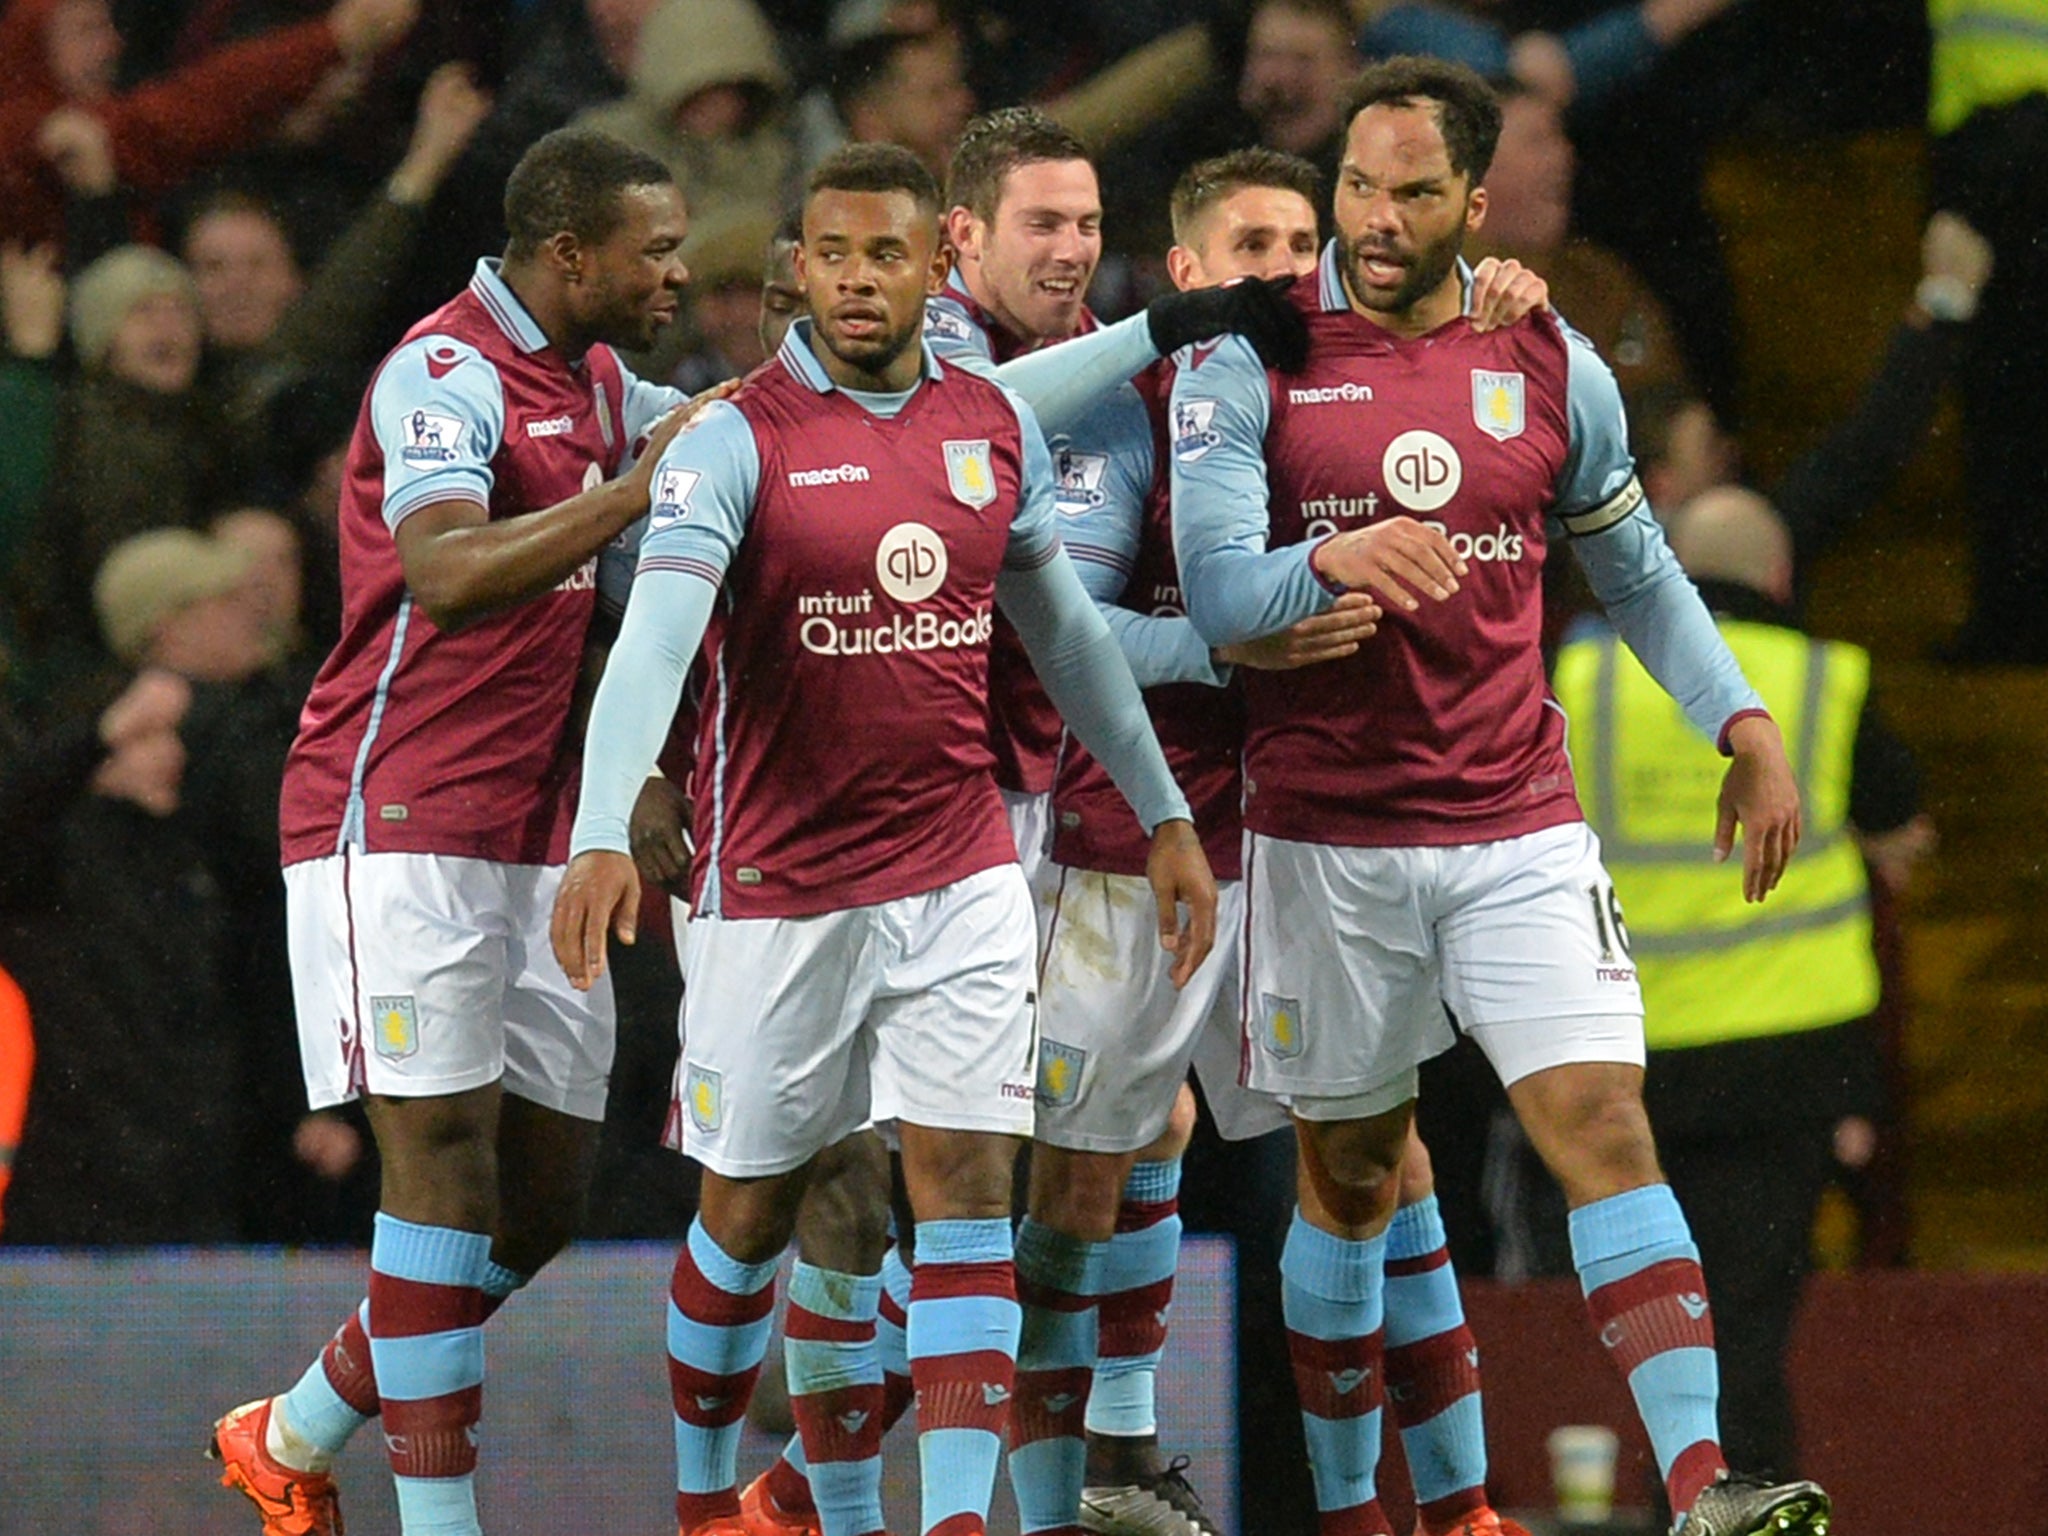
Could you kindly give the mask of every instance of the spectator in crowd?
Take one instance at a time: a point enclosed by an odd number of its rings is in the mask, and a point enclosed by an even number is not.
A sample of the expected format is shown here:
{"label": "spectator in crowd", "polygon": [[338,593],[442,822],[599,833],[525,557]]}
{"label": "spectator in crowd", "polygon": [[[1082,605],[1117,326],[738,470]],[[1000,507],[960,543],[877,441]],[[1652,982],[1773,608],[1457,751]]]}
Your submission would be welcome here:
{"label": "spectator in crowd", "polygon": [[[0,205],[9,208],[12,237],[38,243],[62,238],[66,189],[81,184],[103,192],[106,166],[120,185],[150,198],[173,190],[194,173],[229,156],[274,127],[339,65],[370,60],[403,40],[417,17],[419,0],[338,0],[327,14],[217,51],[171,74],[126,91],[120,90],[121,41],[106,0],[11,0],[0,21]],[[96,151],[104,133],[106,154]]]}
{"label": "spectator in crowd", "polygon": [[229,493],[229,438],[216,400],[196,387],[201,351],[199,292],[179,260],[148,246],[126,246],[95,261],[71,289],[72,345],[83,373],[61,395],[50,459],[62,472],[51,474],[28,546],[13,574],[19,620],[44,692],[98,657],[88,587],[101,560],[126,536],[160,524],[200,525]]}
{"label": "spectator in crowd", "polygon": [[7,1240],[33,1244],[234,1241],[236,1217],[219,1170],[221,1148],[233,1143],[237,1087],[237,1036],[220,1003],[225,913],[201,843],[180,811],[186,754],[178,733],[192,698],[188,683],[167,673],[144,671],[106,710],[31,740],[12,728],[0,733],[0,798],[9,853],[0,885],[0,960],[33,1002],[37,1060],[9,1199]]}
{"label": "spectator in crowd", "polygon": [[1574,724],[1569,747],[1587,815],[1606,851],[1620,905],[1600,922],[1611,963],[1638,968],[1648,1013],[1646,1094],[1662,1162],[1689,1218],[1714,1303],[1723,1446],[1731,1460],[1793,1474],[1798,1460],[1784,1357],[1809,1261],[1811,1231],[1822,1192],[1840,1166],[1861,1167],[1873,1154],[1880,1093],[1879,1052],[1865,1022],[1880,1000],[1863,840],[1903,853],[1928,844],[1912,759],[1869,704],[1869,655],[1854,645],[1808,638],[1790,612],[1794,548],[1789,531],[1757,493],[1727,485],[1698,495],[1669,518],[1670,544],[1793,747],[1807,827],[1801,849],[1767,907],[1747,905],[1700,847],[1716,819],[1722,761],[1709,742],[1694,736],[1638,662],[1600,625],[1565,646],[1556,668],[1555,691]]}
{"label": "spectator in crowd", "polygon": [[966,43],[956,23],[935,15],[930,25],[912,29],[890,25],[892,15],[843,6],[834,16],[829,42],[827,109],[819,113],[816,102],[807,102],[805,158],[814,164],[842,142],[892,142],[912,150],[942,181],[956,140],[976,108],[976,97],[968,80]]}
{"label": "spectator in crowd", "polygon": [[1510,87],[1503,94],[1503,121],[1498,150],[1485,179],[1488,200],[1485,218],[1471,246],[1472,260],[1483,254],[1517,258],[1549,282],[1552,307],[1593,342],[1611,368],[1626,401],[1649,385],[1686,386],[1688,370],[1665,306],[1625,260],[1603,245],[1574,235],[1570,229],[1574,155],[1556,102],[1529,89]]}
{"label": "spectator in crowd", "polygon": [[1341,144],[1346,93],[1361,63],[1352,41],[1352,19],[1344,0],[1259,0],[1252,11],[1238,93],[1239,104],[1255,125],[1259,144],[1303,157],[1327,173],[1334,169]]}
{"label": "spectator in crowd", "polygon": [[260,415],[248,487],[252,501],[280,510],[299,535],[302,574],[302,622],[307,653],[317,659],[331,650],[340,637],[339,509],[347,451],[356,423],[364,382],[354,371],[325,368],[282,386]]}
{"label": "spectator in crowd", "polygon": [[422,313],[446,301],[469,281],[474,251],[501,247],[505,235],[499,194],[516,161],[531,144],[584,111],[624,96],[642,28],[660,0],[556,0],[524,9],[513,24],[504,73],[493,93],[494,107],[432,206],[426,221],[438,238],[420,249],[400,314]]}
{"label": "spectator in crowd", "polygon": [[2036,380],[2048,343],[2048,197],[2048,28],[2033,0],[1928,0],[1935,45],[1928,122],[1935,139],[1933,161],[1935,206],[1958,211],[1989,238],[1999,265],[1983,295],[1984,319],[1972,334],[1961,368],[1967,501],[1971,510],[1973,583],[1970,614],[1948,654],[1970,664],[2048,664],[2048,616],[2040,597],[2048,578],[2048,464],[2041,451],[2048,434],[2048,397]]}
{"label": "spectator in crowd", "polygon": [[1647,0],[1604,10],[1562,30],[1511,30],[1484,0],[1350,0],[1361,22],[1357,47],[1367,59],[1419,53],[1465,63],[1490,79],[1511,80],[1561,111],[1575,104],[1596,106],[1623,87],[1646,78],[1669,49],[1731,6],[1736,0]]}
{"label": "spectator in crowd", "polygon": [[[130,245],[104,256],[78,278],[70,293],[70,337],[83,374],[63,392],[53,444],[49,485],[13,583],[20,622],[45,690],[59,685],[65,671],[91,667],[100,654],[91,633],[89,585],[104,556],[122,538],[158,524],[197,526],[230,499],[232,448],[218,403],[209,392],[194,388],[201,355],[201,322],[197,290],[183,264],[155,248]],[[0,422],[0,431],[14,433],[17,424]]]}
{"label": "spectator in crowd", "polygon": [[[1892,333],[1883,361],[1852,412],[1769,488],[1771,503],[1793,539],[1795,580],[1878,502],[1924,441],[1993,270],[1992,247],[1953,213],[1938,213],[1929,220],[1922,238],[1922,276]],[[1630,407],[1632,446],[1652,507],[1672,512],[1711,488],[1737,482],[1740,472],[1739,448],[1705,401],[1676,383],[1643,391]]]}
{"label": "spectator in crowd", "polygon": [[244,549],[192,529],[164,528],[138,534],[113,548],[93,581],[93,604],[108,651],[124,665],[170,671],[197,683],[237,683],[257,674],[278,657],[265,617],[265,607],[250,578],[252,558]]}
{"label": "spectator in crowd", "polygon": [[406,156],[306,278],[284,223],[272,206],[246,192],[228,188],[201,199],[186,222],[182,252],[198,286],[210,356],[208,383],[223,392],[237,425],[246,431],[269,396],[291,379],[323,366],[354,365],[367,370],[388,338],[383,327],[394,290],[422,240],[429,206],[490,110],[491,96],[477,87],[468,65],[454,62],[437,68],[424,87]]}
{"label": "spectator in crowd", "polygon": [[247,590],[275,660],[284,660],[303,654],[302,616],[304,581],[301,532],[293,522],[279,513],[258,506],[232,510],[214,519],[210,532],[219,543],[244,555],[248,561]]}
{"label": "spectator in crowd", "polygon": [[752,0],[664,0],[649,17],[639,39],[626,99],[583,113],[578,125],[602,131],[655,156],[670,168],[695,217],[757,209],[772,221],[780,212],[796,171],[796,149],[784,109],[791,85],[774,32]]}
{"label": "spectator in crowd", "polygon": [[732,216],[695,223],[684,253],[692,278],[689,299],[690,326],[673,328],[686,331],[685,350],[675,363],[657,373],[691,396],[721,382],[744,376],[767,359],[761,345],[759,322],[763,256],[773,241],[775,221],[750,208]]}

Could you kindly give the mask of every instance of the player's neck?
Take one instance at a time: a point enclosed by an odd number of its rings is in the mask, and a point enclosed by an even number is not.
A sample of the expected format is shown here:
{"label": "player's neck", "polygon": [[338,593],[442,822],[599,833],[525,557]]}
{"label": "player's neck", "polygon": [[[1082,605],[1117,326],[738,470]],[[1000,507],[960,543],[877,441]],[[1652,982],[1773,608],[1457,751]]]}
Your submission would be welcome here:
{"label": "player's neck", "polygon": [[551,349],[567,361],[575,362],[585,354],[596,339],[585,335],[570,321],[565,300],[537,266],[507,258],[500,266],[499,277],[547,338]]}
{"label": "player's neck", "polygon": [[923,349],[915,337],[904,349],[877,369],[872,370],[841,358],[813,331],[809,337],[810,350],[831,382],[841,390],[877,394],[902,394],[914,388],[923,374]]}
{"label": "player's neck", "polygon": [[981,281],[982,271],[978,265],[962,264],[959,269],[962,282],[969,296],[1013,350],[1020,353],[1034,350],[1042,345],[1068,338],[1044,336],[1032,330],[1004,307],[996,295]]}
{"label": "player's neck", "polygon": [[1448,323],[1463,313],[1465,298],[1462,280],[1455,267],[1437,287],[1405,308],[1395,311],[1374,309],[1361,301],[1345,279],[1346,295],[1354,312],[1402,339],[1423,336]]}

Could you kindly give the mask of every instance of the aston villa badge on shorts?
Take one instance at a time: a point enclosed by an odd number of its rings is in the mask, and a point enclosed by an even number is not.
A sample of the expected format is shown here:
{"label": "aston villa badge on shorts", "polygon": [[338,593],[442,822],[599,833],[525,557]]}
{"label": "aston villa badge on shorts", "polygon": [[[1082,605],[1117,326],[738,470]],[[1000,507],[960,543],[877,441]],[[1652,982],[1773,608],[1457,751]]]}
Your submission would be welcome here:
{"label": "aston villa badge on shorts", "polygon": [[1473,418],[1476,426],[1491,437],[1503,442],[1521,435],[1525,428],[1525,376],[1520,372],[1498,372],[1474,369],[1472,373]]}
{"label": "aston villa badge on shorts", "polygon": [[373,995],[369,999],[373,1048],[379,1056],[389,1060],[403,1060],[415,1054],[419,1047],[419,1027],[415,997],[411,994]]}
{"label": "aston villa badge on shorts", "polygon": [[1283,1060],[1290,1060],[1301,1056],[1305,1049],[1305,1026],[1301,1005],[1297,999],[1266,993],[1260,993],[1261,1043],[1270,1056]]}
{"label": "aston villa badge on shorts", "polygon": [[1084,1049],[1040,1038],[1036,1096],[1040,1104],[1056,1108],[1070,1107],[1078,1100],[1087,1054]]}
{"label": "aston villa badge on shorts", "polygon": [[722,1074],[690,1062],[686,1068],[683,1097],[692,1123],[701,1133],[712,1134],[722,1129],[723,1115]]}
{"label": "aston villa badge on shorts", "polygon": [[990,440],[945,440],[943,447],[949,487],[955,498],[972,509],[980,510],[995,501],[997,490],[993,467]]}

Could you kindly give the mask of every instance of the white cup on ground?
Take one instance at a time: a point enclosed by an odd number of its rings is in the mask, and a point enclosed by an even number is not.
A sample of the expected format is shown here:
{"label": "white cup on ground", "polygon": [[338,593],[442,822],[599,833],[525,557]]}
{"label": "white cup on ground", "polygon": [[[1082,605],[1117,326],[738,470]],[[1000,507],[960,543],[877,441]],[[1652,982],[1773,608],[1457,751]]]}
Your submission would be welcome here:
{"label": "white cup on ground", "polygon": [[1558,1517],[1569,1523],[1598,1523],[1607,1520],[1612,1512],[1619,1438],[1612,1429],[1599,1425],[1564,1425],[1553,1430],[1547,1440]]}

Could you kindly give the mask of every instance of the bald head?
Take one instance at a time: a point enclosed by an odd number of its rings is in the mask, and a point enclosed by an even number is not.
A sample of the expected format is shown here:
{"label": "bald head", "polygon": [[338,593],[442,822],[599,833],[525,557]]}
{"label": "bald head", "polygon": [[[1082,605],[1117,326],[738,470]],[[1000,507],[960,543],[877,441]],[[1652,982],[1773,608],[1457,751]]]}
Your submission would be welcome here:
{"label": "bald head", "polygon": [[1764,496],[1739,486],[1721,486],[1702,492],[1683,504],[1667,523],[1666,532],[1671,548],[1686,572],[1696,580],[1723,580],[1748,587],[1784,603],[1791,600],[1794,551],[1787,527]]}

